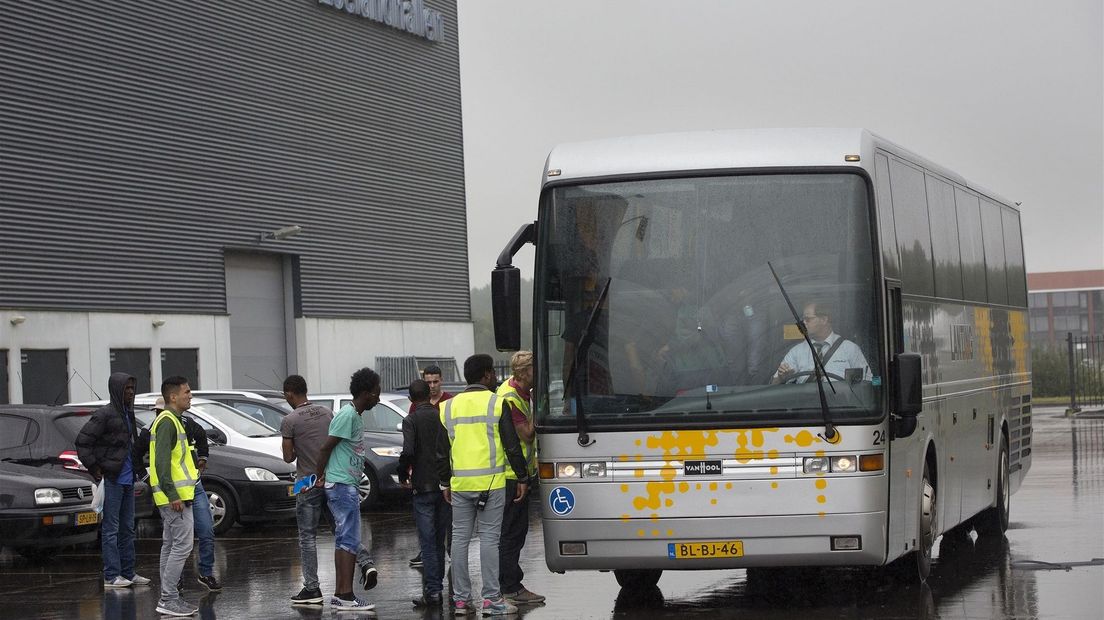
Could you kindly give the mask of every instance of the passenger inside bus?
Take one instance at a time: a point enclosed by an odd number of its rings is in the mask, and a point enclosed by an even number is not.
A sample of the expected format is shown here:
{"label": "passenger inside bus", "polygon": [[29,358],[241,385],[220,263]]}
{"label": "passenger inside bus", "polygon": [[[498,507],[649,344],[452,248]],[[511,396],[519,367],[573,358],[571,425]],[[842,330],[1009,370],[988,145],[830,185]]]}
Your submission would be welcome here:
{"label": "passenger inside bus", "polygon": [[[813,301],[804,306],[802,319],[825,370],[830,378],[851,383],[863,380],[870,380],[871,372],[865,357],[857,345],[839,335],[833,329],[832,322],[833,308],[825,301]],[[771,380],[772,384],[793,382],[804,383],[816,374],[815,364],[808,344],[803,341],[796,344],[787,352]]]}

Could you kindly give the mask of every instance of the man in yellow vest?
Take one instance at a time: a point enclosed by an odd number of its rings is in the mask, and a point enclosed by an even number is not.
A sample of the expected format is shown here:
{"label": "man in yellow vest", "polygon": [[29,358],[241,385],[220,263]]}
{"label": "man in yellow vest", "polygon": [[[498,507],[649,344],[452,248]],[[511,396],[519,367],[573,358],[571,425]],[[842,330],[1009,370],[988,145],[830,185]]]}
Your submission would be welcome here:
{"label": "man in yellow vest", "polygon": [[[452,545],[452,604],[455,615],[478,613],[471,600],[472,588],[468,565],[468,552],[471,539],[478,529],[482,582],[482,614],[492,616],[516,613],[518,608],[506,601],[502,594],[499,582],[499,541],[504,507],[507,501],[523,502],[529,480],[525,461],[515,427],[503,400],[492,390],[496,382],[493,358],[485,354],[476,354],[464,361],[464,375],[468,386],[463,392],[442,403],[440,417],[448,439],[448,451],[441,450],[438,459],[438,471],[444,496],[453,508]],[[513,497],[507,498],[505,469],[511,467],[517,479],[517,489]]]}
{"label": "man in yellow vest", "polygon": [[[522,583],[524,572],[519,565],[520,553],[527,535],[529,519],[529,502],[524,500],[505,504],[500,542],[500,582],[502,591],[507,601],[515,605],[540,603],[546,600],[544,596],[529,591]],[[527,466],[527,474],[531,479],[536,476],[535,431],[532,417],[530,392],[534,376],[533,353],[529,351],[517,351],[511,358],[511,376],[498,387],[497,394],[503,400],[519,437]],[[506,468],[506,497],[513,497],[517,495],[518,480],[511,469]]]}
{"label": "man in yellow vest", "polygon": [[151,464],[149,481],[154,501],[160,511],[163,529],[163,541],[160,557],[160,572],[161,592],[156,611],[164,615],[185,617],[196,613],[199,608],[185,602],[180,596],[178,586],[183,568],[192,550],[194,527],[192,506],[199,474],[191,453],[181,415],[191,405],[191,390],[186,377],[172,376],[164,380],[161,390],[166,406],[152,423],[149,456]]}

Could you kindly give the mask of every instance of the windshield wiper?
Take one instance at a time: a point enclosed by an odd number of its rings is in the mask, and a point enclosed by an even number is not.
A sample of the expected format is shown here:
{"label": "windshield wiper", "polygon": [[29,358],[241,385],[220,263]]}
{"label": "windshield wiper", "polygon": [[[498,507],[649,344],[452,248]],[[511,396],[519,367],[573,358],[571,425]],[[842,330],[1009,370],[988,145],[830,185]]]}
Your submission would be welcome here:
{"label": "windshield wiper", "polygon": [[795,320],[795,324],[809,348],[816,368],[815,372],[822,415],[825,428],[822,439],[830,443],[837,441],[837,433],[831,418],[830,410],[827,403],[824,387],[824,382],[826,378],[834,395],[835,389],[824,367],[816,348],[809,337],[806,325],[793,304],[771,263],[768,260],[767,264]]}
{"label": "windshield wiper", "polygon": [[594,339],[592,328],[601,312],[602,305],[608,293],[612,278],[607,277],[585,326],[576,349],[571,372],[564,382],[564,395],[571,394],[576,402],[576,418],[578,434],[578,442],[580,446],[585,447],[593,444],[588,435],[585,414],[581,397],[569,391],[578,375],[580,366],[585,362],[587,352]]}

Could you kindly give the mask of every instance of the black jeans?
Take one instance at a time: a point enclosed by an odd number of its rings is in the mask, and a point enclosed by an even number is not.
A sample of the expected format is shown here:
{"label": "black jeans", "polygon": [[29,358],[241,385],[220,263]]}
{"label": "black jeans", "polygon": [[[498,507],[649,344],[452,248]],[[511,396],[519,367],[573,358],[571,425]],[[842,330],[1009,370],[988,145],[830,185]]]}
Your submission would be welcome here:
{"label": "black jeans", "polygon": [[499,574],[502,593],[513,593],[521,590],[524,573],[519,564],[520,554],[525,542],[529,525],[529,499],[528,495],[520,502],[514,503],[518,484],[516,480],[507,479],[506,484],[506,503],[504,509],[499,555]]}

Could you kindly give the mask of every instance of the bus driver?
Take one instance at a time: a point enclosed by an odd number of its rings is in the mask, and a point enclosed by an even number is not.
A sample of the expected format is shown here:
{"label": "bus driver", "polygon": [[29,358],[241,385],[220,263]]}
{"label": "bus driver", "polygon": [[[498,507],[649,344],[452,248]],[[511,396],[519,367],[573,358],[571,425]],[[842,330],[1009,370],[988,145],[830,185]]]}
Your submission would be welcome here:
{"label": "bus driver", "polygon": [[[825,371],[834,378],[852,380],[847,371],[861,370],[863,380],[870,380],[871,372],[867,362],[859,347],[852,342],[835,333],[832,326],[832,308],[824,302],[810,302],[804,307],[802,319],[806,326],[809,337],[821,358]],[[771,380],[772,384],[784,383],[792,380],[802,384],[814,375],[815,367],[810,349],[805,342],[799,342],[788,351]]]}

